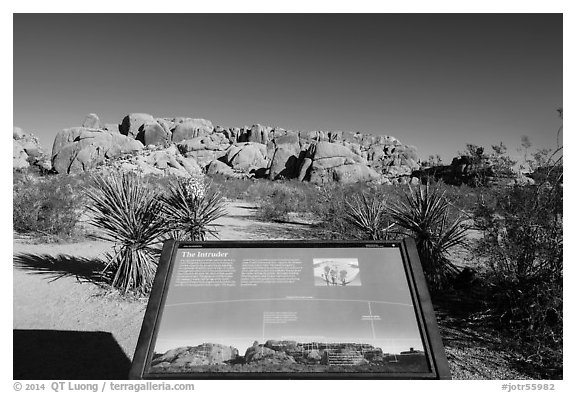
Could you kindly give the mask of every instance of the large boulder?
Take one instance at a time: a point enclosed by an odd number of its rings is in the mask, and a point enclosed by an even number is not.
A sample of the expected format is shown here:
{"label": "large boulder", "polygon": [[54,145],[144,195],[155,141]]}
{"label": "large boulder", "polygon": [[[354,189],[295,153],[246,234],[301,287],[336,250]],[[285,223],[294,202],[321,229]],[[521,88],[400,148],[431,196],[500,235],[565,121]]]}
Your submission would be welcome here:
{"label": "large boulder", "polygon": [[327,142],[320,142],[315,145],[313,153],[313,159],[318,160],[328,158],[341,157],[348,158],[358,163],[365,163],[365,161],[362,157],[357,154],[353,153],[350,149],[340,144]]}
{"label": "large boulder", "polygon": [[172,130],[175,128],[175,124],[172,120],[164,118],[156,118],[155,121],[163,128],[166,133],[166,134],[170,135],[172,134]]}
{"label": "large boulder", "polygon": [[216,133],[216,132],[209,135],[186,140],[179,142],[178,145],[179,150],[187,157],[192,157],[203,167],[204,167],[213,160],[218,159],[226,155],[226,150],[230,147],[230,143],[227,137],[222,133]]}
{"label": "large boulder", "polygon": [[120,127],[120,133],[124,135],[129,136],[135,139],[138,135],[143,125],[148,122],[153,122],[154,120],[153,116],[149,114],[143,113],[132,113],[126,116],[125,116]]}
{"label": "large boulder", "polygon": [[102,129],[101,125],[100,120],[97,114],[93,113],[89,113],[85,118],[82,124],[82,127],[89,128],[98,129]]}
{"label": "large boulder", "polygon": [[18,140],[23,139],[26,135],[22,128],[18,127],[13,127],[13,138],[14,140]]}
{"label": "large boulder", "polygon": [[263,126],[259,124],[255,124],[250,128],[246,128],[244,131],[245,136],[242,139],[242,141],[260,143],[265,144],[268,142],[269,134],[271,127]]}
{"label": "large boulder", "polygon": [[298,173],[298,156],[293,153],[295,152],[291,149],[288,149],[284,147],[280,147],[275,150],[271,163],[270,168],[269,178],[273,180],[281,178],[284,179],[290,179],[295,177]]}
{"label": "large boulder", "polygon": [[117,157],[124,153],[137,151],[142,149],[143,145],[139,142],[126,136],[99,130],[80,127],[74,127],[62,131],[58,133],[54,141],[51,159],[53,168],[59,173],[77,173],[88,170],[102,163],[105,159]]}
{"label": "large boulder", "polygon": [[120,125],[118,124],[112,124],[108,123],[104,125],[103,129],[109,132],[118,134],[119,132],[120,134]]}
{"label": "large boulder", "polygon": [[49,171],[51,168],[50,159],[44,152],[37,137],[30,133],[28,133],[18,127],[14,127],[13,132],[13,169],[23,170],[32,166],[36,167],[43,171]]}
{"label": "large boulder", "polygon": [[158,146],[162,146],[169,142],[171,137],[170,133],[166,131],[164,127],[156,121],[144,123],[142,127],[142,130],[139,134],[141,142],[146,146],[153,145]]}
{"label": "large boulder", "polygon": [[265,145],[258,143],[248,142],[234,145],[230,147],[226,154],[226,162],[233,168],[241,171],[248,172],[268,167],[267,149]]}
{"label": "large boulder", "polygon": [[376,171],[369,167],[364,164],[358,163],[359,164],[345,165],[334,168],[333,172],[335,181],[346,184],[349,183],[366,182],[379,180],[380,176]]}
{"label": "large boulder", "polygon": [[13,144],[13,169],[17,169],[19,170],[27,168],[31,165],[28,161],[28,156],[25,151],[23,147],[18,143],[16,143],[16,139]]}
{"label": "large boulder", "polygon": [[299,134],[301,141],[306,141],[310,143],[323,141],[327,141],[328,139],[328,133],[324,131],[303,131]]}
{"label": "large boulder", "polygon": [[201,167],[205,168],[211,161],[222,159],[221,158],[226,155],[224,151],[212,150],[195,150],[197,151],[192,151],[185,154],[186,157],[190,157],[194,159]]}
{"label": "large boulder", "polygon": [[313,162],[311,158],[307,157],[305,157],[302,162],[299,169],[298,176],[298,180],[300,181],[304,181],[309,175],[309,171]]}
{"label": "large boulder", "polygon": [[[311,145],[307,152],[307,158],[310,158],[311,162],[305,160],[302,167],[300,169],[298,178],[301,180],[308,176],[309,170],[310,181],[317,184],[329,183],[335,181],[345,183],[352,183],[364,181],[372,181],[377,180],[381,177],[378,173],[367,165],[367,161],[360,155],[355,153],[347,147],[342,144],[322,141]],[[337,140],[340,138],[353,138],[345,133],[341,134],[337,133],[330,135],[332,139]],[[357,144],[347,142],[349,146],[356,149]]]}
{"label": "large boulder", "polygon": [[240,173],[235,171],[225,163],[218,160],[213,160],[207,165],[206,170],[207,175],[211,176],[218,175],[224,176],[230,178],[244,179],[248,177],[248,175],[244,173]]}
{"label": "large boulder", "polygon": [[172,142],[177,143],[181,141],[211,134],[214,128],[211,121],[203,119],[187,119],[179,123],[176,121],[177,124],[174,129],[172,133]]}
{"label": "large boulder", "polygon": [[298,155],[301,149],[300,140],[298,133],[294,131],[287,131],[286,134],[275,137],[273,141],[276,148],[283,148],[290,151],[295,155]]}
{"label": "large boulder", "polygon": [[194,151],[203,150],[212,150],[223,151],[227,150],[230,146],[229,141],[224,134],[220,133],[214,133],[209,135],[196,137],[191,139],[187,139],[182,141],[178,143],[178,147],[183,154]]}

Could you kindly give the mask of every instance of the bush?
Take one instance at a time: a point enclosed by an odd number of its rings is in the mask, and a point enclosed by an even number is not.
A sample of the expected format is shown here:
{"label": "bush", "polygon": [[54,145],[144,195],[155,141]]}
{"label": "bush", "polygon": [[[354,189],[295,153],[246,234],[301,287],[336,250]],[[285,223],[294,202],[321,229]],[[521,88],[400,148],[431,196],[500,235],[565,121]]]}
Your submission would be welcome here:
{"label": "bush", "polygon": [[419,254],[424,272],[429,286],[432,291],[440,290],[446,287],[459,270],[449,259],[451,249],[464,243],[467,228],[463,224],[463,216],[458,216],[454,219],[450,219],[450,204],[439,187],[432,187],[428,184],[414,189],[410,187],[401,200],[388,208],[389,214],[396,225],[402,230],[397,233],[404,233],[414,238]]}
{"label": "bush", "polygon": [[519,349],[525,356],[526,361],[540,369],[543,377],[548,378],[557,377],[562,368],[562,305],[563,271],[562,186],[556,182],[546,182],[539,185],[507,188],[495,191],[479,203],[476,213],[476,224],[482,230],[483,236],[476,249],[477,255],[487,260],[486,281],[490,287],[485,315],[496,328],[510,336],[519,343]]}
{"label": "bush", "polygon": [[162,197],[163,207],[163,213],[167,224],[176,239],[181,240],[204,241],[207,234],[217,237],[214,221],[226,214],[224,202],[222,194],[218,191],[213,189],[210,185],[206,186],[203,178],[192,178],[188,180],[180,179],[170,184],[166,195]]}
{"label": "bush", "polygon": [[281,183],[271,183],[270,195],[263,197],[259,204],[258,217],[264,220],[271,221],[279,221],[286,220],[290,212],[300,212],[306,209],[302,205],[306,204],[307,195],[292,184],[280,182]]}
{"label": "bush", "polygon": [[389,217],[386,203],[384,199],[372,194],[369,196],[363,193],[358,195],[354,195],[351,200],[346,202],[347,209],[345,219],[358,230],[366,235],[369,240],[384,240],[389,238],[389,230],[394,226]]}
{"label": "bush", "polygon": [[104,272],[111,275],[111,284],[123,293],[130,291],[148,292],[151,288],[156,269],[157,261],[160,252],[159,245],[168,229],[162,214],[162,205],[154,189],[147,187],[143,180],[137,175],[122,172],[111,173],[105,177],[95,175],[94,186],[87,190],[87,196],[92,203],[87,207],[92,214],[91,223],[102,232],[95,237],[114,242],[114,252],[107,255],[107,265]]}
{"label": "bush", "polygon": [[15,231],[22,233],[34,233],[59,238],[68,238],[75,235],[82,210],[83,203],[77,180],[64,175],[59,175],[39,177],[15,173],[13,188],[13,227]]}

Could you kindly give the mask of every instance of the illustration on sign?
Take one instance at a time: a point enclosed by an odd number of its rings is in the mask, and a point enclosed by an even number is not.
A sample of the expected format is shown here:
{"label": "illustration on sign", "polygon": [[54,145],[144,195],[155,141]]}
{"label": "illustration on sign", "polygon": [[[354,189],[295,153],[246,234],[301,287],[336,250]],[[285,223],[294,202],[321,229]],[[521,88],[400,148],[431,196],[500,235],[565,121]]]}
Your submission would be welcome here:
{"label": "illustration on sign", "polygon": [[357,286],[361,285],[359,274],[359,267],[357,258],[314,258],[313,261],[315,281],[315,285],[322,286],[326,285],[329,286]]}

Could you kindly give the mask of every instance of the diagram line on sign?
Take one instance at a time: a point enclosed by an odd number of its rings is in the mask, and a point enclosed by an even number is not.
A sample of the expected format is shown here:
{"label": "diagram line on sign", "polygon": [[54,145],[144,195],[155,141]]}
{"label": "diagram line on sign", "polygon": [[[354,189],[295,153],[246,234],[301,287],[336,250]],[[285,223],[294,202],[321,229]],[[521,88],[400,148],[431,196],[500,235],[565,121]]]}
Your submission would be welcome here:
{"label": "diagram line on sign", "polygon": [[207,301],[189,302],[169,304],[165,304],[165,307],[172,307],[186,305],[208,304],[221,303],[243,302],[256,301],[277,301],[281,300],[288,301],[325,301],[348,302],[369,302],[383,304],[396,305],[409,307],[413,307],[413,304],[409,304],[396,302],[378,301],[373,300],[355,299],[319,299],[315,298],[311,299],[301,298],[296,299],[286,298],[273,298],[269,299],[243,299],[221,300]]}

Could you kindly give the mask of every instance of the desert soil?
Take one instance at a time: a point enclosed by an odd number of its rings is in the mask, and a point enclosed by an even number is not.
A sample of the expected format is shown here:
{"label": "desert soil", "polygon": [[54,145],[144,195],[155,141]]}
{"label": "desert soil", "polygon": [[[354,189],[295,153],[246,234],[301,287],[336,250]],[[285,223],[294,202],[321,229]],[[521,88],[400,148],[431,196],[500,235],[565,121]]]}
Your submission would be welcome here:
{"label": "desert soil", "polygon": [[[15,262],[13,272],[13,329],[20,331],[36,330],[47,331],[110,332],[129,360],[133,357],[148,299],[126,298],[108,291],[94,283],[69,274],[59,274],[49,269],[41,269],[36,266],[43,261],[63,260],[81,263],[89,263],[112,249],[112,244],[104,241],[85,241],[73,243],[40,243],[15,236],[13,243],[14,261],[29,261],[24,269],[21,264]],[[530,379],[509,366],[508,355],[471,340],[463,340],[459,331],[444,339],[453,377],[459,379]],[[309,229],[305,224],[261,222],[255,218],[256,206],[242,201],[229,202],[228,215],[218,221],[220,238],[224,240],[246,240],[305,239]]]}

